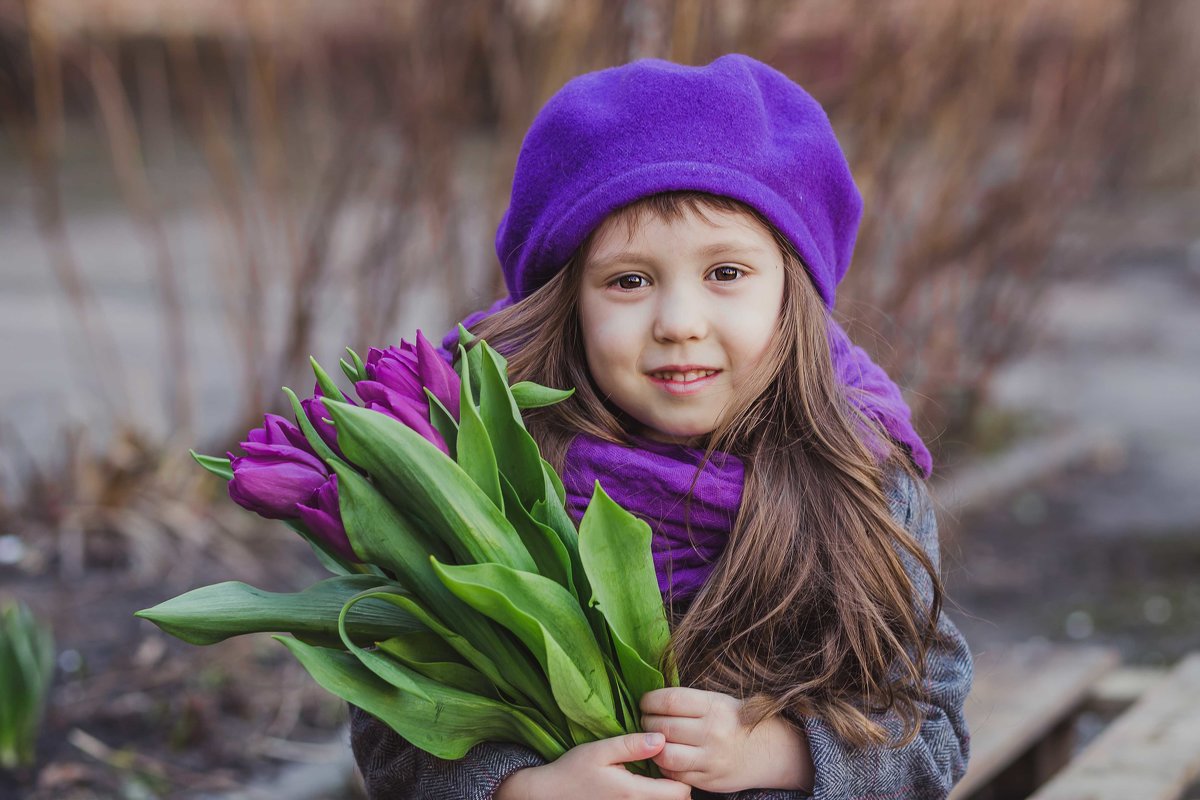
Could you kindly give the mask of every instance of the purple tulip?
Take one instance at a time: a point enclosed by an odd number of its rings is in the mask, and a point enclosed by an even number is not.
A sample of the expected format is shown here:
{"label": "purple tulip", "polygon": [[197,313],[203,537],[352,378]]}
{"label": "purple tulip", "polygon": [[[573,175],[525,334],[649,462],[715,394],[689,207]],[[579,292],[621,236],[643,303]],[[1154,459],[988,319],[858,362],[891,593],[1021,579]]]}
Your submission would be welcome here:
{"label": "purple tulip", "polygon": [[307,526],[312,533],[327,543],[344,559],[356,562],[360,560],[353,550],[340,517],[336,474],[331,474],[328,479],[314,494],[308,502],[299,504],[296,509],[302,522]]}
{"label": "purple tulip", "polygon": [[[306,416],[320,437],[338,457],[344,460],[344,456],[338,445],[336,430],[330,421],[330,417],[324,405],[323,398],[319,391],[319,387],[314,387],[313,396],[301,401],[301,405]],[[343,391],[343,398],[347,403],[354,403]]]}
{"label": "purple tulip", "polygon": [[459,418],[460,379],[456,372],[418,330],[415,344],[402,340],[399,347],[392,346],[385,350],[370,348],[364,365],[369,379],[382,384],[390,389],[416,401],[423,407],[427,407],[427,399],[423,390],[425,386],[442,403],[455,419]]}
{"label": "purple tulip", "polygon": [[310,526],[312,532],[341,554],[356,561],[339,515],[335,478],[313,451],[302,433],[293,423],[278,415],[265,414],[263,427],[251,430],[241,446],[247,455],[239,456],[228,453],[234,475],[228,485],[229,496],[239,505],[264,517],[274,519],[300,519]]}
{"label": "purple tulip", "polygon": [[361,381],[356,384],[356,390],[364,402],[364,407],[377,411],[401,422],[435,445],[445,453],[449,454],[448,448],[439,431],[430,423],[427,403],[395,390],[378,381]]}
{"label": "purple tulip", "polygon": [[267,414],[264,418],[264,427],[250,430],[247,441],[241,443],[245,456],[229,455],[234,476],[228,487],[230,497],[240,505],[265,517],[275,519],[291,519],[296,517],[295,505],[307,501],[328,478],[328,470],[310,448],[302,433],[291,422],[277,415]]}
{"label": "purple tulip", "polygon": [[459,413],[460,380],[456,372],[438,353],[418,329],[415,344],[402,340],[400,346],[386,349],[370,348],[364,366],[369,379],[357,382],[355,388],[365,407],[381,412],[407,425],[448,454],[448,447],[437,429],[430,423],[429,402],[423,389],[427,387],[457,420]]}

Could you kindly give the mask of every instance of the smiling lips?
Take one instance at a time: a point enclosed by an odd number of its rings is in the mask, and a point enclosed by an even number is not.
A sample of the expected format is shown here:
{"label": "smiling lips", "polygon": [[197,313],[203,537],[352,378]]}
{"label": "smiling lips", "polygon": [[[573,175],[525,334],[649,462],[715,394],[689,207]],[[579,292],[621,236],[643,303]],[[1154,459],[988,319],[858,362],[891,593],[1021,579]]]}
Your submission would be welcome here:
{"label": "smiling lips", "polygon": [[647,371],[646,375],[665,380],[689,381],[719,371],[718,369],[696,364],[668,364],[654,370]]}
{"label": "smiling lips", "polygon": [[653,382],[669,392],[676,394],[687,394],[697,391],[709,382],[720,370],[694,365],[670,365],[662,369],[646,373]]}
{"label": "smiling lips", "polygon": [[652,377],[661,380],[668,380],[674,382],[689,382],[715,374],[716,370],[690,370],[685,372],[671,371],[662,371],[650,373]]}

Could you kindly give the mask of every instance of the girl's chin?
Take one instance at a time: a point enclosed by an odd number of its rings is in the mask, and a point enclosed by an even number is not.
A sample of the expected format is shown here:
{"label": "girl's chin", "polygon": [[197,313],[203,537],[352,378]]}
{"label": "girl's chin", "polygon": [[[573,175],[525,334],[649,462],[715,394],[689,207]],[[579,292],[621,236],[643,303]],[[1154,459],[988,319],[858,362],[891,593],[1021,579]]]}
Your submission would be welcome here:
{"label": "girl's chin", "polygon": [[688,446],[700,446],[711,430],[693,432],[689,431],[670,430],[666,431],[642,425],[635,432],[638,436],[658,442]]}

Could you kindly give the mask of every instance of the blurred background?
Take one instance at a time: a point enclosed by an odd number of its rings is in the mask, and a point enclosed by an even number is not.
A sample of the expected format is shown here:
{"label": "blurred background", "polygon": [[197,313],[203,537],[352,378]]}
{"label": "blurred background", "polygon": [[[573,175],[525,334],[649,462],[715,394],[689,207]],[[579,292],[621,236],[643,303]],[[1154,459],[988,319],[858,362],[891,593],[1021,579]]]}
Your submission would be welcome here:
{"label": "blurred background", "polygon": [[1128,664],[1169,665],[1200,645],[1200,440],[1200,81],[1200,4],[1191,0],[745,0],[344,0],[0,0],[0,600],[22,600],[55,638],[36,764],[0,772],[0,796],[49,798],[217,796],[352,797],[342,703],[322,693],[274,641],[249,636],[201,649],[170,639],[131,613],[199,585],[235,578],[278,592],[307,586],[320,572],[300,539],[233,506],[222,484],[191,461],[188,448],[221,455],[286,402],[279,386],[309,390],[308,356],[332,365],[345,348],[392,344],[421,328],[430,339],[504,292],[492,246],[522,136],[540,105],[572,75],[650,55],[698,65],[734,50],[761,58],[803,84],[827,108],[866,200],[865,218],[838,312],[853,336],[902,384],[934,458],[951,613],[978,653],[1033,639],[1114,645]]}

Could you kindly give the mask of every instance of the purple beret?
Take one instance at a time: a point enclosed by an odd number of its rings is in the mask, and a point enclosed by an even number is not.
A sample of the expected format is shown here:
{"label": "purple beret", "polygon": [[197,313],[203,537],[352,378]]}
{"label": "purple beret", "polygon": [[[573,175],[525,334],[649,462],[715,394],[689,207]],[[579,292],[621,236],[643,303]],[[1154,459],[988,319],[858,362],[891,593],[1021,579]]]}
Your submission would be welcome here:
{"label": "purple beret", "polygon": [[515,172],[510,206],[499,225],[495,245],[510,295],[519,302],[551,278],[596,226],[614,210],[647,195],[672,190],[699,190],[734,198],[756,208],[797,248],[827,306],[833,308],[836,287],[848,269],[863,204],[825,111],[807,92],[780,72],[750,57],[731,53],[699,68],[651,58],[573,78],[544,105],[524,140]]}

